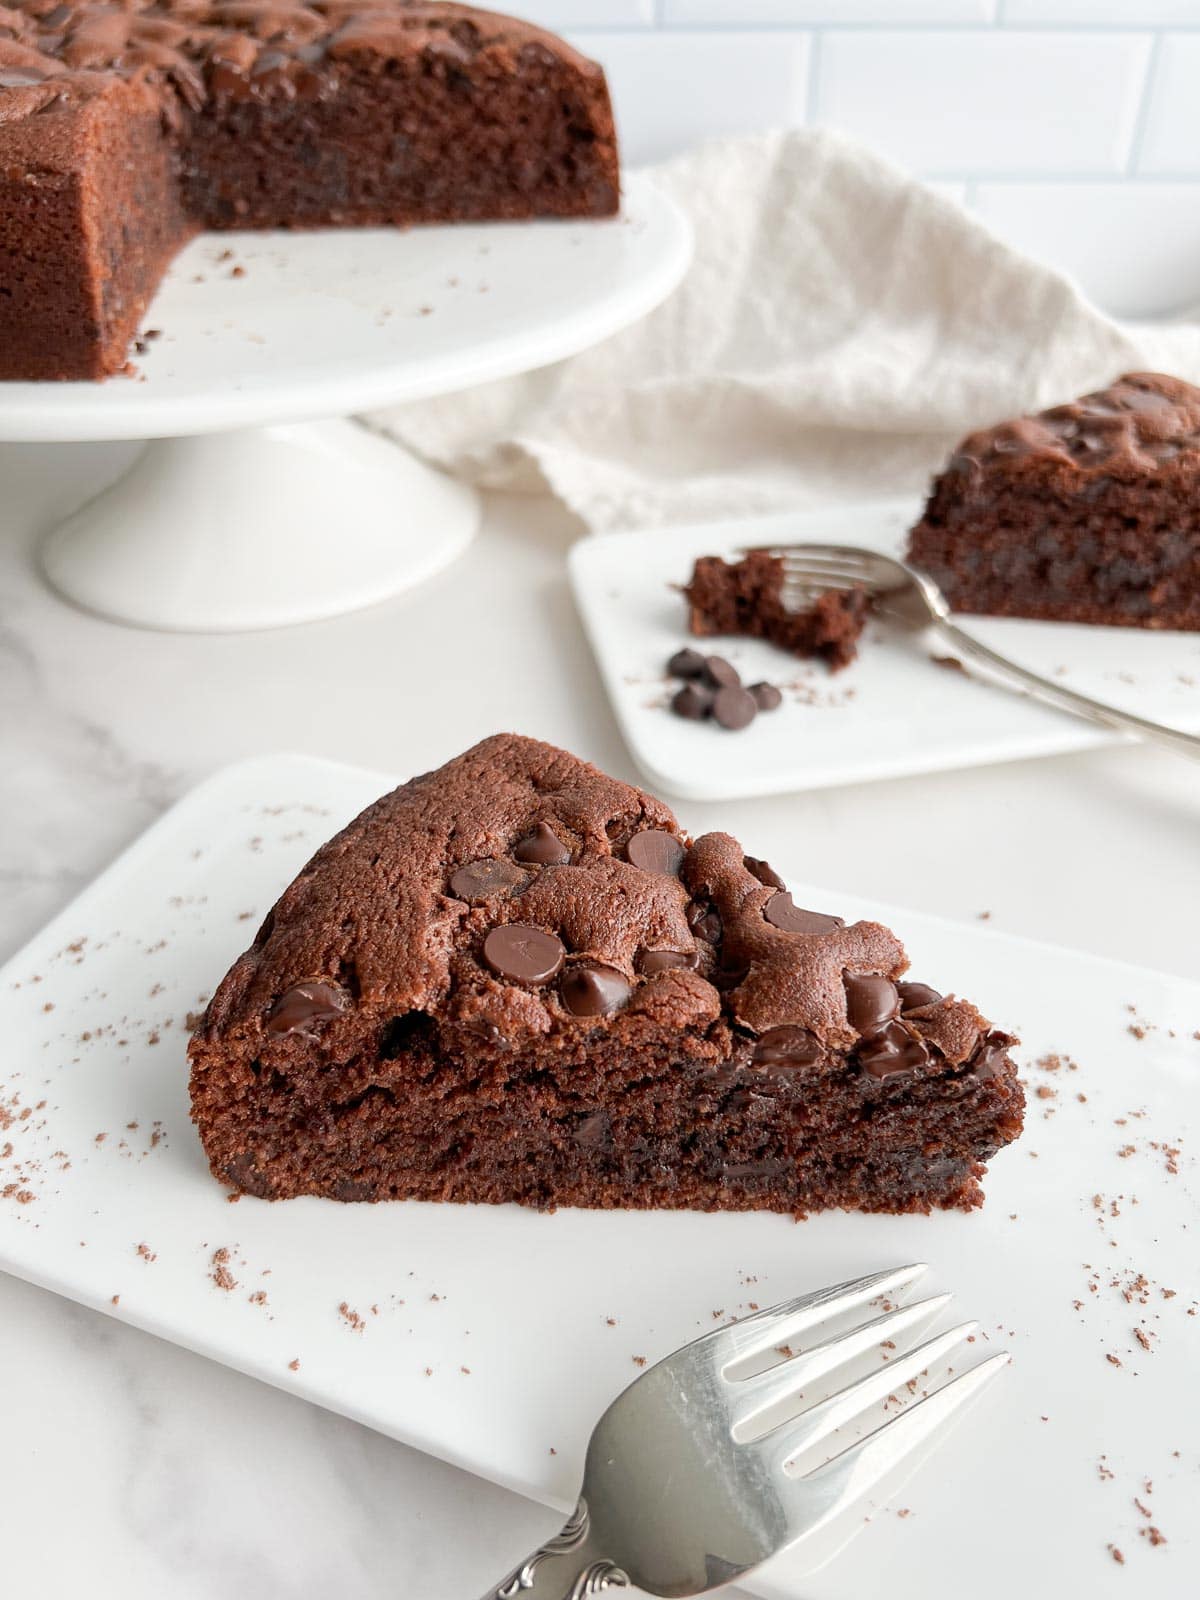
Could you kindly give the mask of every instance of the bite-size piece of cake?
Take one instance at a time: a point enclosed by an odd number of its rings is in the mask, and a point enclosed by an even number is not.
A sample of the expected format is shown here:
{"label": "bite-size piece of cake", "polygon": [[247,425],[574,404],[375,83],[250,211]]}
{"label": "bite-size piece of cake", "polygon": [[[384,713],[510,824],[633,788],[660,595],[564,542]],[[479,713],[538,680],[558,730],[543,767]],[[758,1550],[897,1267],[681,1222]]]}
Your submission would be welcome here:
{"label": "bite-size piece of cake", "polygon": [[346,1200],[420,1199],[604,1207],[766,1209],[800,1214],[823,1206],[899,1212],[979,1205],[984,1162],[1021,1132],[1024,1099],[1005,1033],[994,1029],[971,1004],[905,979],[906,953],[890,929],[796,906],[779,876],[723,832],[690,840],[663,803],[560,750],[526,738],[500,734],[380,799],[320,850],[271,910],[254,942],[221,983],[190,1044],[192,1111],[216,1178],[265,1199],[311,1194]]}

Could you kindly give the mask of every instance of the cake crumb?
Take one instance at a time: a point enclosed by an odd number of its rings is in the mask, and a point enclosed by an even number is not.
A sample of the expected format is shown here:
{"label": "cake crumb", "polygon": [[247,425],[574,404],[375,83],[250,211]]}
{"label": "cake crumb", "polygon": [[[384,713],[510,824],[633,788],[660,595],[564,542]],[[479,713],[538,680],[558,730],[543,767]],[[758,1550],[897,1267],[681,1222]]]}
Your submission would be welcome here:
{"label": "cake crumb", "polygon": [[338,1307],[339,1314],[351,1329],[356,1332],[362,1333],[366,1326],[365,1319],[355,1310],[350,1307],[347,1302],[343,1300]]}
{"label": "cake crumb", "polygon": [[220,1247],[212,1252],[210,1278],[216,1287],[225,1292],[231,1292],[238,1287],[237,1282],[229,1268],[231,1253],[229,1247]]}
{"label": "cake crumb", "polygon": [[635,1355],[632,1358],[634,1364],[640,1368],[644,1368],[647,1363],[647,1357]]}
{"label": "cake crumb", "polygon": [[299,1370],[300,1366],[299,1357],[292,1359],[288,1364],[288,1370],[295,1372]]}
{"label": "cake crumb", "polygon": [[1115,1562],[1120,1565],[1125,1565],[1125,1558],[1121,1550],[1114,1545],[1110,1543],[1107,1548]]}

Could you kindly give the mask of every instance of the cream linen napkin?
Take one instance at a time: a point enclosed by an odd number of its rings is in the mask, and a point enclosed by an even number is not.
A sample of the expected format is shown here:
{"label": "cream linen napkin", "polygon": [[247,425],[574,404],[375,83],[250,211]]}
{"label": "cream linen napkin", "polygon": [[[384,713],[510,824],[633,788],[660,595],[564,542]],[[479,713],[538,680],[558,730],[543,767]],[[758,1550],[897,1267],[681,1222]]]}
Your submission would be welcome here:
{"label": "cream linen napkin", "polygon": [[695,260],[681,288],[650,317],[583,354],[524,376],[380,413],[369,420],[429,459],[484,486],[517,488],[548,487],[595,532],[687,522],[919,489],[953,442],[971,427],[1072,397],[1129,369],[1157,367],[1200,380],[1200,327],[1191,323],[1121,326],[1093,307],[1066,278],[1008,248],[956,205],[838,135],[804,130],[711,144],[655,169],[653,177],[691,215],[696,235]]}

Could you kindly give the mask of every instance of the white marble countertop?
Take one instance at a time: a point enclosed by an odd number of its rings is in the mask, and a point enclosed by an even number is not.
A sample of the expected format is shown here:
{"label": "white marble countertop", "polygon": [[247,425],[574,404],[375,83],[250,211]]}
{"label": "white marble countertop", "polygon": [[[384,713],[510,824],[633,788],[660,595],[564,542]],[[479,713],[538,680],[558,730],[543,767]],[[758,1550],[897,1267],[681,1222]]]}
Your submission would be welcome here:
{"label": "white marble countertop", "polygon": [[[111,447],[0,448],[0,960],[12,952],[180,793],[219,764],[267,750],[292,749],[408,774],[434,765],[485,734],[506,727],[560,742],[624,777],[636,778],[612,721],[565,585],[562,556],[578,528],[548,501],[493,500],[482,537],[463,561],[407,597],[342,620],[271,634],[197,638],[127,631],[70,610],[42,586],[32,560],[37,535],[129,456]],[[0,1276],[2,1592],[42,1600],[64,1597],[295,1600],[336,1594],[339,1600],[470,1600],[549,1530],[554,1515],[342,1420],[16,1280]],[[760,854],[812,861],[811,878],[967,921],[988,910],[992,926],[1195,977],[1195,898],[1200,789],[1196,767],[1166,754],[1124,749],[728,806],[681,806],[693,829],[730,824]]]}

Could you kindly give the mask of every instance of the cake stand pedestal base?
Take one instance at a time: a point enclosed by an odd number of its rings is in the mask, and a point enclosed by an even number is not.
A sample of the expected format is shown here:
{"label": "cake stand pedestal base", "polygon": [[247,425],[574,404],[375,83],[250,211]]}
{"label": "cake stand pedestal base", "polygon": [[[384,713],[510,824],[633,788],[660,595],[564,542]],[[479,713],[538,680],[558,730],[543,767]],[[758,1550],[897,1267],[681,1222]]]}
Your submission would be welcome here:
{"label": "cake stand pedestal base", "polygon": [[123,623],[170,631],[229,632],[283,626],[329,617],[386,599],[430,576],[460,556],[479,528],[481,509],[476,493],[350,420],[280,425],[150,441],[128,471],[49,534],[41,550],[43,570],[56,590],[88,610]]}

